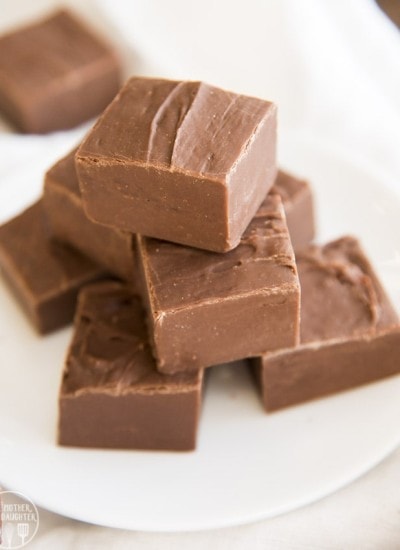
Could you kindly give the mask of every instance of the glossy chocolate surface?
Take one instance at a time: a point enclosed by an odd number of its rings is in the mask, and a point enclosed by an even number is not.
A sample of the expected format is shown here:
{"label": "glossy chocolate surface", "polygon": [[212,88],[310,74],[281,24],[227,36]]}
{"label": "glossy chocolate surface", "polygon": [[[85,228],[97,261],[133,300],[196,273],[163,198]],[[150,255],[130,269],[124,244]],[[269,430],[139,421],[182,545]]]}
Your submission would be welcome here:
{"label": "glossy chocolate surface", "polygon": [[276,107],[270,102],[225,91],[200,82],[180,82],[157,79],[131,78],[100,118],[79,148],[76,157],[78,174],[85,208],[89,217],[98,222],[129,231],[218,252],[224,252],[235,247],[274,181],[276,174]]}
{"label": "glossy chocolate surface", "polygon": [[298,342],[299,319],[299,284],[293,250],[291,245],[280,196],[271,193],[244,234],[238,247],[226,254],[219,254],[182,246],[154,239],[138,236],[138,254],[142,272],[143,286],[154,350],[160,371],[170,372],[203,367],[256,355],[262,350],[278,349],[284,345],[293,345]]}
{"label": "glossy chocolate surface", "polygon": [[106,276],[105,271],[96,264],[71,248],[51,242],[49,232],[44,218],[41,200],[19,215],[0,227],[0,259],[1,273],[34,326],[42,335],[71,322],[74,314],[77,294],[80,288],[84,285]]}
{"label": "glossy chocolate surface", "polygon": [[301,344],[296,348],[284,349],[268,354],[255,362],[262,390],[264,404],[267,410],[273,410],[355,387],[400,372],[399,354],[400,350],[400,332],[399,319],[373,269],[356,239],[345,237],[324,246],[313,246],[297,257],[297,262],[302,291],[301,308]]}

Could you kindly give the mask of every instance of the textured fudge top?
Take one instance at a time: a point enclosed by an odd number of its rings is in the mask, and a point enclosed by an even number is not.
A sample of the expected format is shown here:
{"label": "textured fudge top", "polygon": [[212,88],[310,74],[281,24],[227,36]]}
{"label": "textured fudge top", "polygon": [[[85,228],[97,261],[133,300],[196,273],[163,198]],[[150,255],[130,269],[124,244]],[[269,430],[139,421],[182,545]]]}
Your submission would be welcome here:
{"label": "textured fudge top", "polygon": [[80,395],[96,391],[117,395],[133,392],[144,394],[194,391],[201,382],[202,372],[183,373],[171,376],[158,373],[149,347],[144,314],[139,297],[131,293],[127,286],[117,282],[105,282],[84,287],[79,296],[73,338],[69,352],[62,387],[62,394]]}
{"label": "textured fudge top", "polygon": [[65,77],[76,78],[76,72],[101,59],[104,63],[104,56],[109,56],[114,60],[114,55],[109,47],[100,40],[69,12],[64,10],[59,10],[48,18],[0,37],[0,80],[16,86],[16,90],[32,95],[41,90],[43,86]]}
{"label": "textured fudge top", "polygon": [[71,281],[84,279],[104,273],[99,266],[77,252],[58,244],[54,244],[49,241],[49,233],[44,218],[41,201],[39,201],[19,215],[0,227],[0,264],[4,264],[5,268],[14,268],[18,277],[22,280],[27,290],[38,296],[46,296],[70,286]]}
{"label": "textured fudge top", "polygon": [[298,280],[294,255],[287,229],[286,221],[280,197],[275,194],[270,194],[264,204],[261,212],[256,215],[243,235],[237,248],[224,254],[209,252],[173,244],[165,241],[142,237],[138,237],[140,247],[150,294],[155,309],[164,309],[181,308],[198,303],[211,302],[226,298],[261,293],[284,293],[298,287]]}
{"label": "textured fudge top", "polygon": [[95,161],[122,161],[139,164],[150,164],[219,181],[225,181],[227,175],[246,154],[253,137],[266,119],[275,114],[275,105],[266,101],[225,91],[200,82],[180,82],[157,79],[131,78],[105,111],[78,150],[78,157],[91,158]]}
{"label": "textured fudge top", "polygon": [[74,157],[75,157],[76,149],[75,149],[60,160],[47,171],[45,180],[46,182],[59,183],[63,187],[69,190],[70,192],[78,197],[81,197],[81,193],[78,179],[76,171]]}
{"label": "textured fudge top", "polygon": [[301,287],[301,343],[352,336],[368,332],[372,333],[398,323],[398,317],[388,299],[369,262],[365,256],[357,240],[351,237],[345,237],[321,247],[315,244],[297,257],[297,263]]}
{"label": "textured fudge top", "polygon": [[275,181],[271,191],[278,193],[281,197],[285,207],[293,201],[297,195],[309,189],[309,184],[304,180],[302,180],[282,170],[279,170]]}

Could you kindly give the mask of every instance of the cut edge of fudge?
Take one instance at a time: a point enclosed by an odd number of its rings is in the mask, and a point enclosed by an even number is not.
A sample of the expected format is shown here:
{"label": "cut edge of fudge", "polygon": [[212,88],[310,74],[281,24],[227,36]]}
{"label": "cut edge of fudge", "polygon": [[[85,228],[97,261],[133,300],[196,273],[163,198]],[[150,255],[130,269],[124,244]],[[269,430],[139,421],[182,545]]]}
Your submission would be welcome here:
{"label": "cut edge of fudge", "polygon": [[[75,307],[75,302],[78,291],[82,285],[107,277],[105,271],[96,264],[79,253],[63,245],[50,242],[47,232],[43,215],[42,203],[41,199],[0,227],[0,274],[15,298],[34,326],[40,334],[45,334],[62,327],[72,321]],[[53,278],[49,283],[49,288],[44,284],[34,287],[31,270],[46,273],[46,268],[44,264],[47,259],[53,266]],[[41,257],[40,265],[36,260],[28,259],[27,266],[22,266],[20,254],[24,252],[29,245],[29,239],[40,241],[35,249]],[[28,228],[18,234],[14,230],[24,224],[24,220],[28,220]],[[71,261],[73,273],[69,273],[69,263]],[[8,238],[12,238],[12,244],[8,243]],[[19,243],[20,247],[15,247]]]}
{"label": "cut edge of fudge", "polygon": [[66,189],[71,192],[71,196],[73,196],[77,204],[81,204],[81,194],[78,180],[76,172],[74,159],[77,148],[77,146],[68,153],[57,161],[45,172],[44,181],[44,188],[49,184],[56,186],[64,191]]}
{"label": "cut edge of fudge", "polygon": [[[270,193],[264,203],[261,212],[256,214],[242,237],[240,246],[224,254],[189,247],[137,234],[137,239],[142,251],[147,251],[146,262],[144,266],[146,278],[149,282],[154,310],[174,311],[195,305],[211,304],[221,299],[231,299],[232,284],[225,282],[228,275],[234,278],[235,286],[241,284],[237,296],[246,297],[256,293],[274,294],[278,288],[289,286],[296,282],[298,287],[296,262],[286,223],[286,217],[281,199],[278,194]],[[245,270],[249,264],[257,265],[264,262],[259,274],[267,278],[254,287]],[[192,276],[200,275],[209,280],[211,285],[206,285],[203,279],[201,287],[205,291],[195,293]],[[151,273],[156,266],[168,278],[163,282]],[[156,286],[165,293],[164,298],[158,298],[155,292]],[[177,288],[183,292],[171,292],[170,297],[175,296],[175,300],[169,298],[167,292]],[[212,285],[216,282],[222,285],[218,290]],[[271,268],[272,272],[266,273],[266,268]],[[174,257],[175,265],[171,262],[170,257]],[[190,295],[182,290],[191,291]],[[283,272],[280,268],[286,268]]]}
{"label": "cut edge of fudge", "polygon": [[137,278],[136,271],[135,235],[113,228],[99,224],[87,218],[84,208],[75,167],[74,158],[75,149],[55,163],[45,174],[42,199],[47,221],[54,241],[65,243],[90,258],[109,272],[122,279],[134,284]]}
{"label": "cut edge of fudge", "polygon": [[279,170],[271,192],[277,192],[281,197],[284,205],[288,227],[295,253],[297,254],[303,250],[314,240],[316,232],[315,206],[312,188],[310,184],[307,180],[299,178],[288,172],[283,170]]}
{"label": "cut edge of fudge", "polygon": [[[141,281],[141,290],[146,308],[150,337],[159,370],[163,372],[176,372],[205,367],[258,355],[269,349],[280,348],[284,341],[290,345],[298,342],[300,290],[293,250],[287,229],[283,207],[279,194],[270,194],[270,213],[255,218],[242,239],[246,244],[224,255],[192,249],[137,235],[139,265]],[[168,298],[162,303],[157,295],[163,292],[163,286],[169,293],[173,288],[176,295],[172,303],[168,304]],[[167,251],[157,268],[157,246]],[[257,310],[263,320],[262,331],[257,320],[258,332],[254,326]],[[267,317],[276,311],[276,326],[271,327]],[[192,282],[203,281],[198,297]],[[174,252],[180,262],[180,267],[174,271]],[[244,317],[247,321],[241,324],[243,334],[238,334],[238,327]],[[241,256],[242,252],[250,252],[250,258]],[[153,253],[147,249],[147,245],[154,245]],[[211,357],[210,350],[216,348],[216,352]],[[265,259],[268,265],[262,264],[261,259]],[[162,284],[163,274],[168,276]],[[236,294],[232,297],[232,289],[236,289]],[[235,309],[241,312],[240,319]],[[186,296],[184,304],[181,299]]]}
{"label": "cut edge of fudge", "polygon": [[[400,352],[400,325],[381,330],[375,334],[360,334],[348,339],[333,339],[321,344],[316,343],[302,344],[295,348],[272,352],[260,358],[254,359],[253,367],[258,384],[263,386],[261,392],[265,411],[271,412],[334,395],[366,385],[400,373],[400,365],[398,359]],[[314,366],[315,354],[318,354],[318,365]],[[275,381],[270,383],[272,376]]]}
{"label": "cut edge of fudge", "polygon": [[273,188],[281,197],[283,204],[290,204],[295,201],[296,198],[306,190],[312,190],[308,180],[300,177],[295,176],[292,172],[279,167],[276,179],[274,183]]}
{"label": "cut edge of fudge", "polygon": [[[139,297],[133,293],[126,284],[114,281],[89,285],[81,291],[76,312],[73,335],[64,367],[59,395],[58,444],[70,446],[104,448],[190,451],[195,448],[202,394],[203,371],[168,376],[157,372],[148,342],[144,314]],[[159,406],[158,416],[154,416]]]}
{"label": "cut edge of fudge", "polygon": [[[298,257],[300,281],[305,282],[307,275],[302,273],[302,262],[304,258],[312,264],[314,260],[318,262],[319,253],[323,254],[327,251],[327,262],[332,270],[331,277],[338,278],[338,284],[344,288],[348,285],[355,285],[356,299],[365,310],[364,314],[371,326],[362,327],[357,308],[353,318],[349,311],[344,310],[338,325],[327,326],[332,333],[328,336],[317,336],[315,332],[326,330],[324,324],[303,328],[300,344],[295,347],[273,351],[253,360],[253,367],[262,395],[264,406],[267,411],[272,411],[354,388],[400,372],[400,364],[396,358],[400,351],[400,325],[399,318],[371,264],[357,240],[353,237],[346,236],[321,246],[315,245],[311,246]],[[344,254],[348,260],[347,270],[335,255],[335,249],[344,249]],[[322,292],[327,294],[332,287],[328,275]],[[305,310],[302,304],[303,318],[308,323],[310,305]],[[372,301],[370,307],[366,302],[369,297]],[[334,298],[334,304],[340,303],[338,298]],[[354,324],[347,335],[348,326]],[[332,316],[334,307],[330,304]],[[333,257],[328,257],[333,251]],[[384,352],[383,357],[378,354]],[[325,316],[330,314],[325,311]]]}

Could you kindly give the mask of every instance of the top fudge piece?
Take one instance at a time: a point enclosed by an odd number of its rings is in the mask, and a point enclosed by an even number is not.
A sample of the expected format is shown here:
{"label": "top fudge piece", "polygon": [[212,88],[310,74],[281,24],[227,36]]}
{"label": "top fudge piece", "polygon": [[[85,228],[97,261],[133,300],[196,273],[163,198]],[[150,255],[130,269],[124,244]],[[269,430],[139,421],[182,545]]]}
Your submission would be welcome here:
{"label": "top fudge piece", "polygon": [[296,257],[301,285],[301,329],[300,346],[269,353],[256,362],[266,410],[274,410],[350,388],[397,373],[400,369],[398,357],[400,348],[400,332],[399,319],[373,269],[355,238],[345,237],[323,246],[313,246]]}
{"label": "top fudge piece", "polygon": [[259,355],[267,351],[298,344],[299,326],[300,290],[293,250],[288,232],[280,196],[271,193],[245,232],[238,247],[224,255],[187,247],[138,235],[138,259],[144,283],[143,288],[152,342],[159,371],[169,373],[199,368]]}
{"label": "top fudge piece", "polygon": [[31,133],[44,133],[60,129],[71,128],[100,113],[117,93],[120,85],[120,68],[118,59],[110,47],[93,34],[90,30],[69,12],[60,10],[47,18],[0,37],[0,109],[21,131]]}
{"label": "top fudge piece", "polygon": [[77,170],[86,212],[93,220],[128,231],[217,252],[225,252],[234,248],[272,185],[276,175],[276,106],[270,102],[225,91],[200,82],[180,82],[157,79],[131,78],[105,111],[79,148],[76,157]]}

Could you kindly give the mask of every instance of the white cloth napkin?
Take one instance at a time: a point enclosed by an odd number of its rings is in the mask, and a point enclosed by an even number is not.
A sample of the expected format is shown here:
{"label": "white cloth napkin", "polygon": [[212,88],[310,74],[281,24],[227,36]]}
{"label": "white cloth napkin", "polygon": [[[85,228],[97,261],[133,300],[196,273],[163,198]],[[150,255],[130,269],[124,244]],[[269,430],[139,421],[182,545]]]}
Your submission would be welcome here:
{"label": "white cloth napkin", "polygon": [[[371,0],[244,0],[204,0],[197,2],[186,0],[101,0],[83,3],[70,0],[62,4],[71,4],[103,29],[108,26],[130,47],[137,73],[187,79],[199,79],[237,91],[262,96],[279,104],[281,134],[287,128],[300,130],[339,144],[358,156],[364,156],[395,177],[400,177],[400,35]],[[254,549],[353,549],[400,548],[400,454],[399,450],[377,468],[347,488],[321,502],[281,517],[247,526],[196,534],[151,534],[131,533],[85,525],[42,511],[40,531],[29,547],[33,549],[118,548],[193,548],[238,549],[248,546]],[[0,207],[0,221],[16,212],[22,193],[27,204],[40,193],[43,171],[79,140],[86,128],[44,137],[20,136],[0,130],[0,192],[5,201]],[[27,1],[2,0],[1,26],[58,3],[53,0]]]}
{"label": "white cloth napkin", "polygon": [[199,79],[241,92],[257,95],[278,102],[280,131],[287,127],[305,129],[376,161],[382,167],[398,176],[400,172],[400,157],[398,150],[400,139],[400,34],[372,0],[278,0],[203,0],[199,2],[184,0],[152,0],[97,0],[109,18],[144,62],[148,74],[161,74],[171,78]]}

